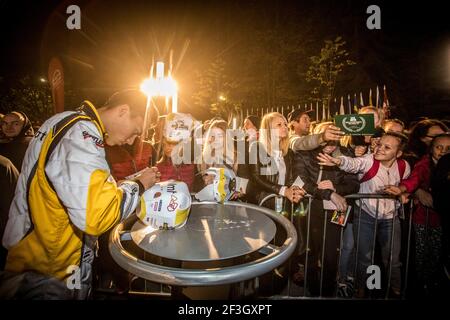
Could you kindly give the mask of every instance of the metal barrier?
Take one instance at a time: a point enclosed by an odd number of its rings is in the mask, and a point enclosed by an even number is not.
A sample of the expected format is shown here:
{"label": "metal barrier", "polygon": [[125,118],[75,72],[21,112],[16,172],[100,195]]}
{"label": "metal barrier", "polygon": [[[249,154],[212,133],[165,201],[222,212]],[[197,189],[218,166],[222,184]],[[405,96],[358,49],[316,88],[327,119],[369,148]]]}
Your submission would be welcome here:
{"label": "metal barrier", "polygon": [[[323,291],[324,285],[330,286],[330,283],[324,283],[324,274],[326,267],[325,263],[327,227],[329,228],[329,212],[324,210],[323,215],[323,225],[321,238],[312,239],[312,231],[311,227],[312,215],[319,214],[310,210],[313,199],[310,195],[305,196],[308,202],[306,210],[306,242],[304,258],[304,265],[303,295],[297,296],[291,295],[292,280],[292,275],[289,271],[289,278],[287,286],[287,295],[282,296],[282,298],[323,298]],[[339,280],[344,280],[339,273],[341,268],[341,263],[347,263],[342,258],[342,254],[345,228],[353,228],[357,233],[353,234],[354,246],[353,251],[354,261],[353,274],[354,284],[361,284],[361,279],[360,247],[361,241],[361,217],[367,213],[363,213],[361,200],[370,199],[377,199],[376,204],[376,212],[375,217],[370,217],[373,221],[373,230],[371,238],[372,243],[370,253],[370,264],[374,265],[376,261],[376,251],[379,234],[378,225],[384,221],[379,216],[380,200],[395,200],[398,204],[399,202],[395,196],[383,194],[353,194],[344,197],[348,200],[353,200],[358,201],[359,205],[353,206],[354,214],[358,224],[357,226],[348,224],[340,230],[335,284],[331,284],[335,291],[334,295],[330,296],[324,295],[328,298],[338,298]],[[386,283],[384,295],[384,299],[389,299],[392,284],[393,260],[399,257],[394,257],[394,240],[400,236],[395,229],[400,229],[400,219],[405,219],[405,214],[404,205],[400,203],[399,208],[396,210],[394,218],[385,220],[391,222],[388,247],[389,251],[387,264],[385,255],[387,251],[381,252],[381,260],[385,262],[384,269]],[[405,277],[401,287],[400,298],[404,298],[408,283],[412,223],[411,214],[408,214],[408,220],[407,241],[401,245],[400,249],[396,247],[398,256],[400,251],[401,247],[406,248],[406,260],[404,273]],[[314,264],[319,264],[319,290],[318,295],[313,295],[309,292],[311,280],[311,276],[310,272],[315,269]],[[320,256],[320,261],[311,261],[312,241],[321,243]],[[298,235],[300,240],[304,236],[299,219],[296,226]],[[277,196],[274,194],[266,197],[258,205],[262,205],[267,201]],[[290,220],[294,224],[294,205],[291,204]],[[360,295],[355,296],[362,298],[367,297],[374,298],[373,290],[368,290],[372,293],[364,296]],[[357,293],[366,292],[365,288],[357,287]],[[395,265],[396,278],[398,276],[398,271],[399,265]],[[383,298],[378,290],[376,298]],[[313,252],[313,257],[318,253]],[[395,279],[397,283],[400,279]]]}

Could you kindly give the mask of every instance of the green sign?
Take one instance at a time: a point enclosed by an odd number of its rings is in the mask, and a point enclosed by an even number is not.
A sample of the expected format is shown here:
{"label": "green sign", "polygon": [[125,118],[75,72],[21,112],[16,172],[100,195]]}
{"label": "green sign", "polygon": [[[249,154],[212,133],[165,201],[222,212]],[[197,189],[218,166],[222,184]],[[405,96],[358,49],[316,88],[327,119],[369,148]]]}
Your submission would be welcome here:
{"label": "green sign", "polygon": [[374,114],[347,114],[343,115],[336,115],[334,119],[335,125],[341,129],[346,135],[372,135],[375,133],[374,118]]}

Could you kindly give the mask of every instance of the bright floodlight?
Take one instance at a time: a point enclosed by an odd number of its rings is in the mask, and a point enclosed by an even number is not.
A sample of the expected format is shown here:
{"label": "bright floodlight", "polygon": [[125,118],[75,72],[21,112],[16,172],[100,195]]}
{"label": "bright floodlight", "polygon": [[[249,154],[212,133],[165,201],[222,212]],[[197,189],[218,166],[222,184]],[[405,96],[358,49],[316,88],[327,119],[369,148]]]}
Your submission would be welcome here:
{"label": "bright floodlight", "polygon": [[141,91],[147,95],[150,99],[153,97],[166,97],[166,104],[168,98],[172,98],[172,112],[177,112],[177,100],[178,89],[176,81],[172,78],[169,71],[169,76],[164,77],[164,64],[161,62],[157,62],[156,69],[156,78],[151,74],[150,78],[146,78],[142,83],[140,87]]}
{"label": "bright floodlight", "polygon": [[165,77],[167,78],[160,79],[148,78],[143,81],[140,87],[141,91],[145,93],[148,96],[161,96],[168,97],[172,96],[177,93],[177,85],[175,80],[170,77]]}

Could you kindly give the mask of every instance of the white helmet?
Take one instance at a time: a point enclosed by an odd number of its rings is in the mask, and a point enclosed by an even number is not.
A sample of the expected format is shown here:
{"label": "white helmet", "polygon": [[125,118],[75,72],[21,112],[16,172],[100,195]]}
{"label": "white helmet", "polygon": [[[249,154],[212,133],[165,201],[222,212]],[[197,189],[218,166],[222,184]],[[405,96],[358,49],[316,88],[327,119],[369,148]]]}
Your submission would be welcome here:
{"label": "white helmet", "polygon": [[197,123],[197,122],[190,114],[178,113],[171,113],[166,116],[166,120],[164,130],[164,136],[168,141],[175,142],[179,142],[185,140],[190,137],[193,130]]}
{"label": "white helmet", "polygon": [[236,178],[235,173],[231,170],[227,168],[216,168],[212,167],[207,169],[205,173],[214,176],[214,180],[212,184],[208,185],[201,190],[196,194],[195,193],[195,198],[200,201],[214,201],[222,203],[229,200],[235,191],[236,183]]}
{"label": "white helmet", "polygon": [[186,183],[179,181],[169,180],[156,184],[145,192],[141,197],[140,204],[137,209],[137,214],[139,218],[144,224],[149,225],[155,228],[163,229],[170,228],[180,228],[186,223],[189,213],[191,205],[191,197]]}

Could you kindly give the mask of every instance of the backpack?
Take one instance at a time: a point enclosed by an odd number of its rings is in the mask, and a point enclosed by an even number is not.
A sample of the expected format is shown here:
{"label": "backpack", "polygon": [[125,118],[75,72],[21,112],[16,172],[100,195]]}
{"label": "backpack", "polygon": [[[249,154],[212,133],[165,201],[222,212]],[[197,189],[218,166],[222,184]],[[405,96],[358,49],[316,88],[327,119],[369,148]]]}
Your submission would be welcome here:
{"label": "backpack", "polygon": [[[360,180],[360,183],[362,183],[372,179],[374,177],[375,177],[379,169],[380,165],[380,161],[374,159],[373,165],[371,167],[364,175]],[[406,168],[406,161],[402,159],[397,159],[397,166],[399,171],[399,175],[401,180],[403,179]]]}

